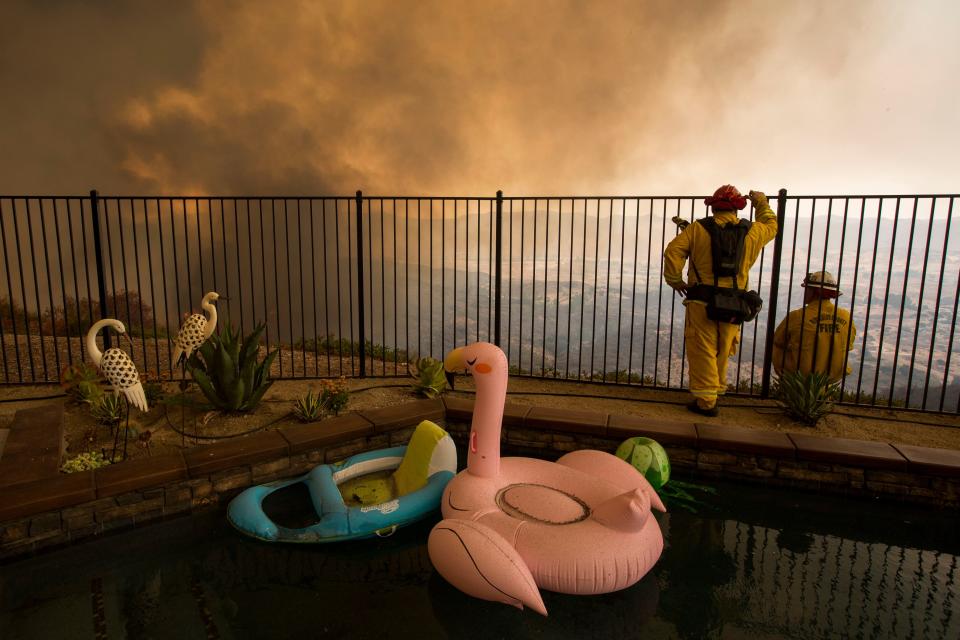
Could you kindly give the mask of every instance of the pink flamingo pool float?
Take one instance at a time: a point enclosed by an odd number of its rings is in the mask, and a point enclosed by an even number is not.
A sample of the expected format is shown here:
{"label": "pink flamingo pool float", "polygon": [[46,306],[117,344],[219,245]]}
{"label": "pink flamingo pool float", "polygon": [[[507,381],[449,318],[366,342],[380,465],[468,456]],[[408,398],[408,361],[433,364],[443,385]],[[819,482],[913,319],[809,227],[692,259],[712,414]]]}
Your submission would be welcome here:
{"label": "pink flamingo pool float", "polygon": [[571,594],[600,594],[627,588],[641,579],[659,559],[663,546],[662,533],[650,507],[666,511],[654,489],[634,467],[613,455],[593,449],[570,452],[554,462],[522,457],[500,457],[501,429],[509,367],[504,353],[494,344],[480,342],[450,351],[443,364],[448,372],[467,370],[475,379],[476,397],[468,449],[467,468],[450,481],[443,494],[441,506],[444,519],[431,530],[427,550],[436,569],[448,582],[469,595],[547,614],[539,589]]}

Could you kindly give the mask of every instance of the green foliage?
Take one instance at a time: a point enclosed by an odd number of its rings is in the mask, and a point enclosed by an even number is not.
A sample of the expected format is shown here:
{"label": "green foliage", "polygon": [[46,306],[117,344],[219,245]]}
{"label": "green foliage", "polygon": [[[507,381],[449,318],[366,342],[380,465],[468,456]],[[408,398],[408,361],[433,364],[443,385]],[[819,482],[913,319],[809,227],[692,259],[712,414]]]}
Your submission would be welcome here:
{"label": "green foliage", "polygon": [[728,383],[727,388],[728,392],[735,393],[743,393],[753,395],[760,395],[762,390],[762,384],[755,381],[749,381],[745,379],[737,383]]}
{"label": "green foliage", "polygon": [[224,323],[217,334],[212,335],[187,361],[186,367],[208,401],[216,408],[224,411],[245,412],[254,410],[272,383],[268,378],[270,367],[279,350],[269,353],[262,362],[257,361],[260,337],[266,325],[261,324],[241,342],[239,331],[235,331],[231,325]]}
{"label": "green foliage", "polygon": [[429,398],[435,398],[441,395],[447,388],[447,383],[443,363],[430,357],[425,357],[418,360],[416,364],[416,372],[410,374],[416,381],[411,385],[415,391]]}
{"label": "green foliage", "polygon": [[145,396],[149,407],[153,407],[161,403],[166,395],[162,384],[158,382],[145,382],[143,385]]}
{"label": "green foliage", "polygon": [[120,396],[110,393],[105,395],[101,392],[98,396],[88,402],[91,414],[98,423],[106,425],[112,425],[120,423],[123,413],[123,403]]}
{"label": "green foliage", "polygon": [[103,394],[98,382],[99,374],[96,368],[84,362],[79,362],[65,368],[61,375],[61,383],[67,396],[75,402],[92,402],[96,400]]}
{"label": "green foliage", "polygon": [[293,411],[298,420],[302,422],[313,422],[319,420],[323,414],[324,407],[322,395],[315,395],[311,390],[305,395],[298,398],[295,403]]}
{"label": "green foliage", "polygon": [[[302,339],[294,343],[293,349],[322,354],[359,356],[361,343],[343,338],[337,338],[332,334],[314,339]],[[405,350],[391,348],[366,340],[364,344],[366,357],[387,362],[407,362],[411,358]]]}
{"label": "green foliage", "polygon": [[101,452],[91,452],[87,453],[82,453],[66,461],[61,467],[61,471],[65,473],[71,473],[96,469],[111,464],[110,460],[105,458]]}
{"label": "green foliage", "polygon": [[163,383],[165,376],[159,375],[155,370],[151,370],[141,376],[141,380],[148,406],[153,407],[163,402],[166,396]]}
{"label": "green foliage", "polygon": [[777,400],[789,416],[813,427],[825,415],[832,411],[834,402],[839,394],[839,384],[831,382],[827,374],[820,372],[805,374],[798,372],[785,373],[779,377],[777,385]]}
{"label": "green foliage", "polygon": [[321,387],[321,401],[325,409],[337,416],[341,410],[347,406],[349,399],[349,392],[347,388],[345,376],[335,380],[325,379],[320,381]]}
{"label": "green foliage", "polygon": [[658,492],[665,505],[671,511],[678,508],[696,514],[702,509],[716,512],[717,508],[711,500],[705,501],[699,498],[697,494],[717,495],[717,490],[712,487],[704,485],[684,482],[673,479],[667,484],[661,487]]}

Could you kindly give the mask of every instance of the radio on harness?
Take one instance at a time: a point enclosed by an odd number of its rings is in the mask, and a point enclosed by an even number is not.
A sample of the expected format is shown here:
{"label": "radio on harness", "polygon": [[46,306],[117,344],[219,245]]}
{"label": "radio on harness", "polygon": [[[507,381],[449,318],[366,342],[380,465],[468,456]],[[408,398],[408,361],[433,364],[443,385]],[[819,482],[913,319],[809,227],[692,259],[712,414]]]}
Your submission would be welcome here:
{"label": "radio on harness", "polygon": [[[695,221],[709,233],[711,240],[711,251],[714,279],[714,285],[705,284],[691,259],[691,264],[697,277],[698,285],[692,287],[688,293],[690,299],[705,302],[707,315],[711,320],[733,324],[753,321],[762,309],[762,299],[756,291],[747,291],[739,289],[737,276],[744,257],[745,238],[751,226],[751,222],[744,220],[724,226],[719,226],[714,218],[710,217]],[[717,280],[721,277],[732,277],[733,287],[720,287]]]}

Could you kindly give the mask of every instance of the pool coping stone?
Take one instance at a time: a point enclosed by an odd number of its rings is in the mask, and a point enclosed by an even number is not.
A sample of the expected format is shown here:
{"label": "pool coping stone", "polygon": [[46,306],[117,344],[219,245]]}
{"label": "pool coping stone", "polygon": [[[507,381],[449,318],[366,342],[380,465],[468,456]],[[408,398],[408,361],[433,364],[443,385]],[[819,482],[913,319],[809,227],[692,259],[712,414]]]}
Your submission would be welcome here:
{"label": "pool coping stone", "polygon": [[645,436],[653,439],[662,445],[697,447],[699,439],[696,427],[693,422],[675,421],[631,415],[610,414],[608,423],[607,432],[608,437],[625,439],[638,436]]}
{"label": "pool coping stone", "polygon": [[289,442],[276,430],[270,430],[231,439],[208,445],[203,445],[185,450],[183,454],[191,478],[205,477],[214,472],[239,466],[271,459],[289,454]]}
{"label": "pool coping stone", "polygon": [[763,431],[723,424],[717,424],[695,423],[698,439],[698,450],[710,449],[749,454],[771,455],[780,458],[796,459],[796,446],[786,433],[771,431]]}
{"label": "pool coping stone", "polygon": [[368,418],[356,413],[352,413],[308,424],[287,425],[276,429],[288,443],[290,454],[295,454],[339,442],[343,440],[370,436],[375,433],[375,426]]}
{"label": "pool coping stone", "polygon": [[0,523],[16,519],[95,500],[96,496],[94,474],[92,470],[67,474],[64,474],[4,487],[0,493],[2,497],[0,504]]}
{"label": "pool coping stone", "polygon": [[408,427],[415,426],[424,420],[443,421],[445,414],[445,409],[442,400],[438,399],[424,399],[411,402],[374,409],[362,410],[357,413],[372,424],[376,433],[382,433]]}
{"label": "pool coping stone", "polygon": [[913,445],[891,444],[907,461],[907,470],[925,474],[957,478],[960,477],[960,451],[955,450],[924,447]]}
{"label": "pool coping stone", "polygon": [[96,469],[94,473],[95,479],[97,498],[111,497],[120,494],[147,488],[174,481],[188,479],[189,475],[183,452],[179,452],[130,460]]}
{"label": "pool coping stone", "polygon": [[523,421],[523,427],[533,429],[549,429],[562,432],[572,432],[604,437],[607,429],[608,414],[587,411],[533,406],[527,413]]}
{"label": "pool coping stone", "polygon": [[907,471],[907,460],[892,444],[884,442],[865,441],[842,438],[830,438],[790,432],[789,437],[795,444],[798,459],[803,460],[841,464],[869,469],[891,471]]}

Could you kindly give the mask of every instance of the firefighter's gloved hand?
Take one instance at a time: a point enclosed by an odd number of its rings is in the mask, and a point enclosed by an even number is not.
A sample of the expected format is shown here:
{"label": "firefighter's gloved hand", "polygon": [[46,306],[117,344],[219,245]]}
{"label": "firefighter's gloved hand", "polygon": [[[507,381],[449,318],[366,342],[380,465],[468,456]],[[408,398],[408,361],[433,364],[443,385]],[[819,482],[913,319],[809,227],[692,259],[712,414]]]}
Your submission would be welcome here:
{"label": "firefighter's gloved hand", "polygon": [[751,190],[748,195],[755,209],[764,206],[768,206],[768,201],[766,196],[763,192]]}
{"label": "firefighter's gloved hand", "polygon": [[687,293],[688,285],[683,282],[678,283],[670,285],[681,298],[685,298]]}

